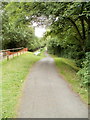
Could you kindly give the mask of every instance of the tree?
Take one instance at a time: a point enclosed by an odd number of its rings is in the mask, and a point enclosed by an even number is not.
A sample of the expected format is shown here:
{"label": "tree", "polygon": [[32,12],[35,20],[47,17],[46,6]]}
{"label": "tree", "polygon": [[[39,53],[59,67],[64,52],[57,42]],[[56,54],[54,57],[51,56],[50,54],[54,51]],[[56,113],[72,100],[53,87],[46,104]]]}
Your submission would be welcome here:
{"label": "tree", "polygon": [[[36,37],[34,33],[34,29],[33,28],[30,24],[30,20],[29,22],[27,18],[27,13],[25,11],[23,7],[23,4],[21,3],[12,3],[14,2],[7,4],[3,4],[3,8],[2,21],[3,21],[2,28],[3,37],[2,41],[2,45],[3,49],[11,48],[22,47],[28,47],[30,50],[35,49],[40,47],[40,43],[39,45],[38,40]],[[37,39],[37,43],[36,42],[35,40]],[[38,46],[37,44],[38,43]]]}

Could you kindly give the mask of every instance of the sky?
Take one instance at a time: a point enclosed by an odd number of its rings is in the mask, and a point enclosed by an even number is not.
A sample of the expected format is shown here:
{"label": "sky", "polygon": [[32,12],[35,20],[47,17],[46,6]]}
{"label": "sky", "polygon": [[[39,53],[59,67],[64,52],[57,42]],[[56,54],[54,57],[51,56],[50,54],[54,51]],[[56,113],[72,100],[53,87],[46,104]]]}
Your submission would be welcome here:
{"label": "sky", "polygon": [[47,30],[43,27],[35,27],[35,36],[39,37],[43,37],[43,35],[46,31]]}
{"label": "sky", "polygon": [[40,37],[38,38],[43,37],[43,35],[46,31],[45,27],[40,26],[39,28],[37,25],[37,23],[33,23],[33,25],[35,29],[35,36]]}

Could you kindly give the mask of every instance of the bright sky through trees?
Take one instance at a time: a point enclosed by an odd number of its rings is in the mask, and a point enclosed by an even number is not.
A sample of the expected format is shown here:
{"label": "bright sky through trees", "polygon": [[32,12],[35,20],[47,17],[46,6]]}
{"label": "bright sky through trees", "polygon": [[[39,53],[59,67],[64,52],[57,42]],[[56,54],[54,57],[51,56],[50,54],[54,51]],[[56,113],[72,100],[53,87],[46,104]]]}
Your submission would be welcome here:
{"label": "bright sky through trees", "polygon": [[39,37],[43,37],[43,35],[46,31],[45,27],[39,26],[39,28],[36,22],[34,22],[33,25],[35,28],[35,36]]}
{"label": "bright sky through trees", "polygon": [[39,37],[43,37],[43,35],[46,31],[47,30],[43,27],[35,27],[35,36]]}

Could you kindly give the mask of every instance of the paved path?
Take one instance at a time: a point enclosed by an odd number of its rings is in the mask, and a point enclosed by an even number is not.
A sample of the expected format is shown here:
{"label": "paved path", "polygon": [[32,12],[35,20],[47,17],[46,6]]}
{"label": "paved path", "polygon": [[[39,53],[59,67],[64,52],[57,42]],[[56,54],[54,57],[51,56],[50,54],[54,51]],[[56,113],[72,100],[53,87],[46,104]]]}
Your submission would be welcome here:
{"label": "paved path", "polygon": [[20,104],[18,112],[18,118],[87,118],[88,114],[88,110],[87,107],[74,92],[70,89],[67,83],[61,78],[60,77],[56,70],[53,59],[49,57],[47,57],[43,59],[36,63],[26,81],[24,86],[23,95],[22,95]]}

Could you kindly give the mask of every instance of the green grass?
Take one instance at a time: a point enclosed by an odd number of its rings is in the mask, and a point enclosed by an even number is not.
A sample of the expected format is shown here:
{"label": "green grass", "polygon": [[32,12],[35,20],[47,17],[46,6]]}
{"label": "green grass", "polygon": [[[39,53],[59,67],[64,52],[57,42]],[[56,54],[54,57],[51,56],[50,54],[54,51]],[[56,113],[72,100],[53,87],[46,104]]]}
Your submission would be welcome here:
{"label": "green grass", "polygon": [[18,101],[18,100],[20,96],[22,85],[25,79],[28,74],[30,69],[35,62],[42,58],[43,57],[36,56],[31,53],[26,53],[22,55],[9,60],[9,61],[4,60],[2,64],[2,70],[3,70],[2,74],[3,78],[2,87],[2,96],[3,100],[2,105],[2,112],[3,110],[2,117],[5,118],[10,118],[15,117],[16,113],[16,108]]}
{"label": "green grass", "polygon": [[76,65],[74,61],[72,60],[71,60],[64,58],[58,58],[54,57],[55,61],[55,63],[59,71],[59,72],[66,81],[68,81],[68,82],[73,90],[78,93],[81,97],[81,98],[84,102],[88,103],[88,92],[86,88],[82,87],[81,86],[81,79],[77,76],[77,72],[79,69]]}

